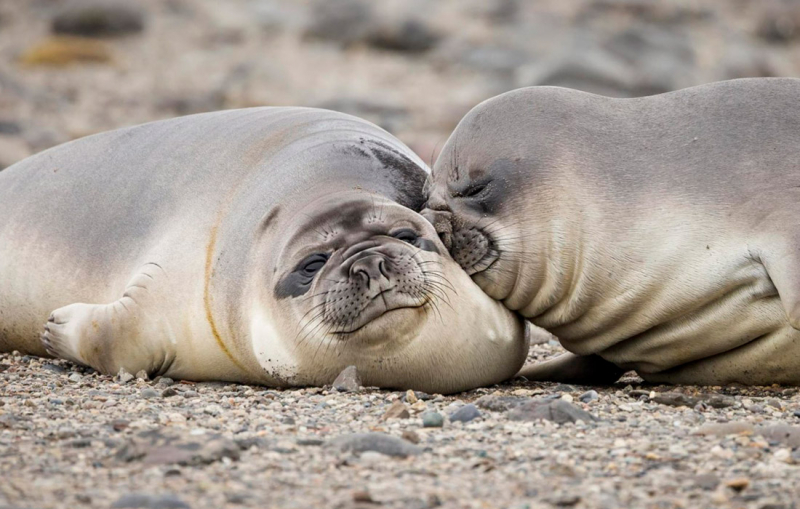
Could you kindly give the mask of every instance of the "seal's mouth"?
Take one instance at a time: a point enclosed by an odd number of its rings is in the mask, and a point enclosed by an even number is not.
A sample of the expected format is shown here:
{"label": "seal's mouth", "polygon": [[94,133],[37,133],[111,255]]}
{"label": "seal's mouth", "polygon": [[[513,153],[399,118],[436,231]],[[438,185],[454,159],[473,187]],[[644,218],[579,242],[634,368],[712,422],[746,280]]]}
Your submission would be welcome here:
{"label": "seal's mouth", "polygon": [[[365,317],[365,322],[357,326],[344,330],[334,331],[330,334],[337,336],[343,336],[352,335],[364,331],[374,325],[380,325],[380,322],[394,314],[398,311],[424,308],[428,304],[428,300],[418,305],[398,305],[390,307],[385,307],[382,311],[374,308],[364,312],[365,316],[370,314],[369,318]],[[381,297],[377,296],[373,301]]]}
{"label": "seal's mouth", "polygon": [[470,276],[487,271],[500,259],[500,253],[495,243],[489,235],[481,229],[474,227],[455,228],[452,233],[450,251],[452,257],[462,268]]}

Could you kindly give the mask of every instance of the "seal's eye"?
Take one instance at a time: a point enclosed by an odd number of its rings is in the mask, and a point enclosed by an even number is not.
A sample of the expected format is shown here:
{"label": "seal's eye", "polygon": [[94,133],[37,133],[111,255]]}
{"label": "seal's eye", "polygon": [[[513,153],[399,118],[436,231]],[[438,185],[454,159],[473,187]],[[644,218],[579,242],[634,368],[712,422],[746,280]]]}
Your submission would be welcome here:
{"label": "seal's eye", "polygon": [[392,237],[407,243],[414,245],[418,242],[419,237],[415,231],[406,228],[397,231],[392,234]]}
{"label": "seal's eye", "polygon": [[312,277],[324,266],[327,261],[329,256],[326,254],[313,254],[302,261],[299,266],[301,272],[306,276]]}
{"label": "seal's eye", "polygon": [[479,183],[471,185],[460,194],[461,197],[474,197],[480,194],[488,187],[488,183]]}

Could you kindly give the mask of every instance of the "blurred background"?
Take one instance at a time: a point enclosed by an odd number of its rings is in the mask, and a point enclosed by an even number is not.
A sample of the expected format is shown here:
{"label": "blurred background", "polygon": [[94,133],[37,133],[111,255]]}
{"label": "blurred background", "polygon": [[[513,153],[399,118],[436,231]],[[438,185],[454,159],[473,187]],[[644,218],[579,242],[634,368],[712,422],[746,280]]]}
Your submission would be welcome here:
{"label": "blurred background", "polygon": [[752,76],[800,76],[800,0],[379,0],[0,0],[0,168],[54,145],[97,132],[163,118],[220,109],[265,105],[298,105],[331,108],[364,117],[393,132],[429,162],[462,116],[478,102],[513,88],[535,85],[561,85],[621,98],[654,94],[711,81]]}

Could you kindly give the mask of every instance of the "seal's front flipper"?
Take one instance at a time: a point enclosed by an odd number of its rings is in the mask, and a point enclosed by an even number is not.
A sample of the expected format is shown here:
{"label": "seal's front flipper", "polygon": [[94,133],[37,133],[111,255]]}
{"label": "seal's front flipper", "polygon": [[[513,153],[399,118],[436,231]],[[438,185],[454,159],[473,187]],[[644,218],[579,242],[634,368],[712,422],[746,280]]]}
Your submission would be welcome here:
{"label": "seal's front flipper", "polygon": [[551,360],[539,363],[524,366],[517,375],[517,377],[525,377],[528,381],[553,382],[586,385],[610,385],[617,381],[626,371],[596,355],[580,356],[570,353],[565,353]]}
{"label": "seal's front flipper", "polygon": [[800,242],[790,242],[784,246],[777,243],[771,246],[769,253],[762,255],[761,259],[773,284],[777,290],[783,307],[787,315],[788,321],[794,329],[800,330]]}
{"label": "seal's front flipper", "polygon": [[157,264],[147,264],[128,284],[122,298],[109,304],[73,304],[57,309],[51,314],[41,338],[44,346],[49,354],[91,367],[105,374],[116,374],[121,367],[132,374],[144,369],[149,375],[164,370],[174,357],[174,353],[166,350],[164,344],[174,345],[174,341],[164,341],[164,335],[170,332],[168,325],[159,319],[158,304],[154,289],[164,277],[163,270]]}

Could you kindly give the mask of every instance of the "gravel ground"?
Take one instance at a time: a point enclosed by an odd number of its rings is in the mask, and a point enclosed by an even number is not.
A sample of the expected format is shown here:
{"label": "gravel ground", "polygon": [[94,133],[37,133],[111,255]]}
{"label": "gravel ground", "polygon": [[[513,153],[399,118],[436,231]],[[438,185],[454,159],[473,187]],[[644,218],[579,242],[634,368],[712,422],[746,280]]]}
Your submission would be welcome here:
{"label": "gravel ground", "polygon": [[[520,508],[559,507],[594,508],[678,508],[707,507],[772,509],[796,507],[800,436],[800,397],[794,388],[684,387],[648,386],[632,375],[607,388],[516,382],[451,396],[415,394],[366,388],[341,393],[329,387],[277,391],[255,386],[135,379],[125,382],[62,361],[6,354],[0,356],[0,507],[28,508],[73,507],[136,507],[167,508],[273,507]],[[553,342],[532,346],[531,359],[549,358],[561,349]],[[453,412],[459,410],[469,422],[455,422]],[[441,416],[445,416],[443,427],[434,427]]]}

